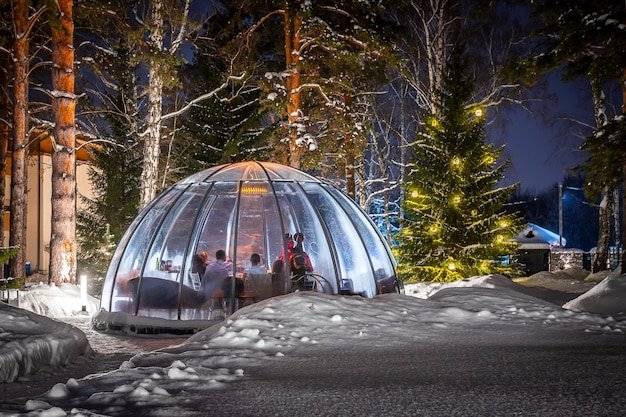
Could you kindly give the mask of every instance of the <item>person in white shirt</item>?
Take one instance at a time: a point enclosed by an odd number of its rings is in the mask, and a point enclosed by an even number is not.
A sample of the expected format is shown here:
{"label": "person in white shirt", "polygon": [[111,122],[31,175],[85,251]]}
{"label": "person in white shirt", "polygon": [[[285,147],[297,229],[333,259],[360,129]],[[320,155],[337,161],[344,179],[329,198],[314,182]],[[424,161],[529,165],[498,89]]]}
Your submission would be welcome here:
{"label": "person in white shirt", "polygon": [[250,260],[251,266],[247,268],[244,272],[247,274],[263,274],[267,273],[267,272],[266,268],[260,265],[261,259],[260,255],[256,253],[254,253],[250,256]]}

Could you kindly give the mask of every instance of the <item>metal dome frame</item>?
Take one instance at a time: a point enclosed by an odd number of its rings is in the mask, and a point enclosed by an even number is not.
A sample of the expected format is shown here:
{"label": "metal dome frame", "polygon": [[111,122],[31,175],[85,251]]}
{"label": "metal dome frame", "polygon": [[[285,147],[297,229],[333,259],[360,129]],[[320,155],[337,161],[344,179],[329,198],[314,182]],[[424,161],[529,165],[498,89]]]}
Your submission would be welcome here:
{"label": "metal dome frame", "polygon": [[[185,321],[209,321],[215,317],[206,314],[207,306],[197,301],[198,283],[190,270],[193,255],[204,252],[212,259],[217,250],[223,249],[228,256],[232,288],[230,300],[224,300],[228,315],[239,306],[234,292],[237,278],[245,281],[244,293],[250,294],[252,287],[257,288],[248,301],[254,302],[291,292],[292,288],[290,265],[286,262],[283,280],[275,283],[270,266],[277,259],[283,259],[292,249],[288,235],[298,232],[305,233],[304,247],[308,249],[314,268],[306,277],[314,283],[309,289],[334,294],[356,294],[367,297],[390,292],[399,292],[404,288],[397,274],[395,259],[388,245],[368,215],[355,203],[333,185],[293,168],[270,162],[248,161],[217,166],[191,175],[166,189],[138,214],[119,243],[109,265],[102,292],[101,315],[120,313],[140,317]],[[247,261],[252,253],[260,254],[267,273],[255,282],[246,273]],[[100,327],[115,328],[106,324]]]}

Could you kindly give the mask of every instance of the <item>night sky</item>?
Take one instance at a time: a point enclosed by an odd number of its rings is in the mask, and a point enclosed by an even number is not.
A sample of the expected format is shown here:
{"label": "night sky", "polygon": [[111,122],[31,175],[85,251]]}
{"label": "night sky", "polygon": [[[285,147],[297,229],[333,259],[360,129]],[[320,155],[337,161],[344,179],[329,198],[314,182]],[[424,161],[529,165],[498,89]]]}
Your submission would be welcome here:
{"label": "night sky", "polygon": [[[585,152],[578,150],[584,135],[588,135],[591,131],[589,126],[594,124],[593,117],[593,107],[588,87],[584,80],[566,83],[562,82],[558,74],[554,74],[549,77],[547,85],[534,87],[532,94],[537,101],[529,103],[532,112],[517,108],[498,115],[501,120],[496,120],[494,129],[488,129],[488,140],[506,145],[503,156],[511,161],[503,186],[520,181],[522,191],[541,192],[555,184],[562,181],[568,170],[583,162],[586,158]],[[577,123],[572,120],[582,121]]]}

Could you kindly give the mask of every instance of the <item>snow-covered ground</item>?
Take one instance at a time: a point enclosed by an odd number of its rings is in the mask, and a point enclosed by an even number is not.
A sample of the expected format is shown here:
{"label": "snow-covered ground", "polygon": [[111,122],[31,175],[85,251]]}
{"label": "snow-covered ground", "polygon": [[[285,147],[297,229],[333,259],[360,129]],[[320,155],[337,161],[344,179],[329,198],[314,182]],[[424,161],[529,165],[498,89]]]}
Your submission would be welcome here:
{"label": "snow-covered ground", "polygon": [[[0,415],[58,416],[73,415],[227,415],[225,409],[202,408],[208,398],[217,398],[236,386],[254,386],[255,373],[269,364],[272,369],[292,371],[303,365],[303,358],[328,355],[329,362],[317,365],[322,369],[337,360],[336,352],[366,352],[363,358],[421,343],[436,343],[443,347],[459,343],[459,329],[464,337],[481,339],[480,344],[500,344],[510,335],[528,334],[530,338],[554,338],[554,343],[566,344],[564,335],[599,335],[603,344],[616,342],[626,345],[626,276],[611,275],[597,283],[544,273],[523,280],[521,285],[501,276],[476,277],[450,284],[406,284],[406,295],[388,294],[369,299],[311,293],[296,293],[263,301],[240,310],[226,320],[189,338],[184,343],[137,355],[110,372],[59,382],[43,395],[35,398],[3,399]],[[64,365],[71,359],[92,352],[82,331],[63,322],[64,317],[94,314],[98,300],[80,301],[80,291],[71,285],[58,288],[42,285],[20,293],[19,308],[0,303],[0,380],[10,381],[43,367]],[[340,406],[349,402],[336,399],[334,408],[311,411],[310,415],[357,415],[357,410],[342,412]],[[289,402],[272,409],[272,415],[287,415],[287,409],[314,400],[307,398]],[[246,409],[243,400],[238,406],[239,415],[266,415],[270,413]],[[372,402],[377,393],[367,393],[367,382],[355,377],[355,383]],[[255,404],[280,403],[259,394]],[[553,302],[565,293],[572,300],[561,306]],[[421,415],[478,415],[471,413],[433,413]],[[411,367],[417,358],[408,357],[402,359]],[[284,398],[293,394],[277,392],[276,396]],[[363,367],[357,355],[353,360]],[[323,399],[329,392],[317,393]],[[374,408],[369,415],[379,415]]]}

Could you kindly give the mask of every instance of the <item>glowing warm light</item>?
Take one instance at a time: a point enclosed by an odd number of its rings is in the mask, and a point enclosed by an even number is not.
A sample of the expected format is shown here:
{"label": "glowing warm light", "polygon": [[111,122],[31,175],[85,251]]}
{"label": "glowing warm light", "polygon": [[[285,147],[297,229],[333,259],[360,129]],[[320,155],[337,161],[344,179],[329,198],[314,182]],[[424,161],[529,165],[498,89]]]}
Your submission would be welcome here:
{"label": "glowing warm light", "polygon": [[416,198],[420,197],[419,196],[419,194],[417,190],[415,190],[411,192],[411,197]]}
{"label": "glowing warm light", "polygon": [[504,220],[502,222],[501,220],[500,226],[501,228],[505,228],[508,227],[508,223]]}
{"label": "glowing warm light", "polygon": [[86,311],[87,299],[87,279],[86,275],[81,275],[80,278],[80,297],[81,301],[82,311]]}
{"label": "glowing warm light", "polygon": [[453,197],[453,201],[455,204],[459,204],[461,201],[461,197],[457,195]]}
{"label": "glowing warm light", "polygon": [[448,263],[448,269],[452,271],[455,270],[455,265],[454,263],[450,263],[449,265]]}
{"label": "glowing warm light", "polygon": [[481,109],[476,109],[474,113],[475,113],[475,116],[480,117],[483,115],[483,110]]}
{"label": "glowing warm light", "polygon": [[459,157],[454,157],[452,160],[452,164],[455,165],[460,165],[461,161]]}
{"label": "glowing warm light", "polygon": [[268,189],[267,184],[261,183],[259,184],[243,184],[241,188],[241,193],[249,195],[250,194],[258,194],[267,193]]}

